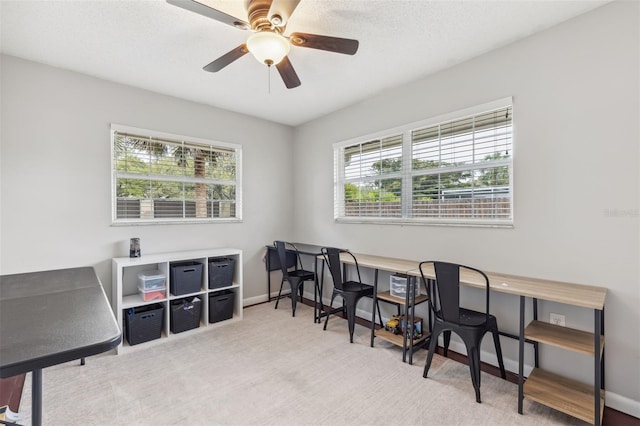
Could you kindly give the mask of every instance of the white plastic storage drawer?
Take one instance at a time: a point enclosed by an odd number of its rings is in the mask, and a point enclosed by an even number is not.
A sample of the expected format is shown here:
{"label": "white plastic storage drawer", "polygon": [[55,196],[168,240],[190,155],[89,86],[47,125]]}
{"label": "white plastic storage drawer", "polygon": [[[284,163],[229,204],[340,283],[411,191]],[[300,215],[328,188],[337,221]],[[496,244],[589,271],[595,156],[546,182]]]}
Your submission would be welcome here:
{"label": "white plastic storage drawer", "polygon": [[138,273],[138,289],[141,291],[160,290],[165,288],[165,275],[158,270],[152,270]]}
{"label": "white plastic storage drawer", "polygon": [[[405,298],[407,293],[407,286],[408,276],[395,274],[390,276],[390,292],[391,296]],[[420,281],[416,279],[411,279],[412,283],[411,286],[414,290],[417,297],[420,293]]]}

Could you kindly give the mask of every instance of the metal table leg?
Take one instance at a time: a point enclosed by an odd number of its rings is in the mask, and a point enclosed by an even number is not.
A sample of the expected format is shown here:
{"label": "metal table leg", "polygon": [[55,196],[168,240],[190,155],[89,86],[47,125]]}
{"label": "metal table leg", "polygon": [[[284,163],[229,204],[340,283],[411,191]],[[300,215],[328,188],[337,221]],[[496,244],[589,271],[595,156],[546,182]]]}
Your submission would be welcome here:
{"label": "metal table leg", "polygon": [[314,263],[314,323],[318,323],[318,299],[319,287],[317,269],[317,258],[315,258]]}
{"label": "metal table leg", "polygon": [[600,397],[600,391],[603,387],[602,378],[602,369],[600,353],[600,337],[602,326],[602,311],[597,309],[594,312],[594,425],[599,426],[600,424],[600,406],[601,402]]}
{"label": "metal table leg", "polygon": [[[325,267],[325,263],[324,259],[321,259],[320,278],[318,278],[318,273],[317,268],[318,260],[316,257],[314,268],[316,283],[316,288],[314,292],[314,323],[320,323],[325,309],[324,304],[322,299],[323,295],[324,271]],[[316,292],[318,296],[316,300],[315,296]]]}
{"label": "metal table leg", "polygon": [[[534,353],[534,364],[535,368],[539,368],[539,342],[533,340],[532,345],[533,343]],[[538,300],[537,298],[533,298],[533,319],[534,321],[538,320]]]}
{"label": "metal table leg", "polygon": [[37,369],[32,371],[32,426],[42,426],[42,369]]}
{"label": "metal table leg", "polygon": [[378,275],[378,271],[379,270],[375,269],[374,282],[374,286],[372,302],[372,309],[371,330],[370,343],[370,347],[374,346],[375,333],[376,315],[376,307],[378,303],[377,298]]}
{"label": "metal table leg", "polygon": [[524,337],[525,309],[525,297],[520,295],[520,313],[519,336],[519,359],[518,382],[518,413],[523,415],[523,397],[524,399],[523,391],[524,377],[523,379],[524,369],[524,345],[525,341]]}
{"label": "metal table leg", "polygon": [[270,258],[271,256],[269,247],[268,249],[267,247],[266,260],[267,281],[267,302],[269,302],[272,300],[270,291],[271,289],[271,285],[270,274],[271,276]]}

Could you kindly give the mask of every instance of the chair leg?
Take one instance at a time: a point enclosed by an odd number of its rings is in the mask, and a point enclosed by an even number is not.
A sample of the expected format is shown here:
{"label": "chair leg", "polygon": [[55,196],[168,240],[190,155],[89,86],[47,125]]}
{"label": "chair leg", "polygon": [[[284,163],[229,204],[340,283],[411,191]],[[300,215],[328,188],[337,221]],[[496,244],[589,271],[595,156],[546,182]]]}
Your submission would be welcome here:
{"label": "chair leg", "polygon": [[476,402],[481,403],[480,392],[480,367],[479,346],[472,346],[471,344],[467,344],[467,353],[468,359],[471,378],[475,393],[476,398]]}
{"label": "chair leg", "polygon": [[297,303],[298,293],[294,287],[293,283],[290,282],[291,288],[291,292],[290,294],[292,306],[292,317],[295,317],[295,313],[297,305]]}
{"label": "chair leg", "polygon": [[423,374],[423,378],[427,378],[428,373],[433,357],[435,351],[437,346],[438,337],[441,331],[438,327],[434,327],[434,329],[430,337],[429,347],[428,354]]}
{"label": "chair leg", "polygon": [[353,343],[353,337],[355,326],[356,307],[357,301],[348,300],[346,303],[347,317],[349,331],[350,339],[350,343]]}
{"label": "chair leg", "polygon": [[329,317],[332,310],[332,306],[336,295],[335,291],[332,295],[331,299],[325,319],[323,330],[326,330]]}
{"label": "chair leg", "polygon": [[281,285],[279,291],[276,301],[275,308],[273,309],[277,309],[278,308],[278,304],[281,297],[281,293],[283,288],[284,282],[284,276],[281,281]]}
{"label": "chair leg", "polygon": [[299,278],[295,278],[289,277],[289,282],[291,290],[290,295],[292,306],[292,317],[295,317],[296,310],[298,298],[298,293],[300,294],[300,298],[302,299],[303,285],[303,281],[299,280]]}
{"label": "chair leg", "polygon": [[303,296],[304,288],[304,281],[300,281],[298,285],[299,299],[300,302],[303,302],[304,298]]}
{"label": "chair leg", "polygon": [[499,337],[499,333],[496,326],[496,328],[492,329],[493,338],[495,346],[496,351],[496,355],[498,360],[501,376],[502,379],[506,379],[506,373],[504,365],[500,342]]}
{"label": "chair leg", "polygon": [[443,332],[444,344],[444,356],[447,357],[448,355],[448,349],[450,344],[451,332],[450,330],[446,330]]}

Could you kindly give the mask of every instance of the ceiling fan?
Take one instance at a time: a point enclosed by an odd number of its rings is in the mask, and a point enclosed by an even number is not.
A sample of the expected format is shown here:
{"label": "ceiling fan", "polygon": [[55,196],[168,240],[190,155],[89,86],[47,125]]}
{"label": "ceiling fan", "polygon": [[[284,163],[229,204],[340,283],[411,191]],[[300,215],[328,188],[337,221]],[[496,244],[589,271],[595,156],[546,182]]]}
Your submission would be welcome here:
{"label": "ceiling fan", "polygon": [[288,21],[301,0],[247,0],[246,5],[248,22],[225,13],[194,0],[166,0],[171,4],[243,30],[249,30],[253,32],[245,42],[202,68],[206,71],[217,72],[249,52],[253,54],[256,59],[269,67],[274,64],[288,89],[299,87],[301,83],[288,57],[291,46],[304,47],[351,55],[357,52],[359,44],[357,40],[298,32],[294,32],[287,36],[284,35]]}

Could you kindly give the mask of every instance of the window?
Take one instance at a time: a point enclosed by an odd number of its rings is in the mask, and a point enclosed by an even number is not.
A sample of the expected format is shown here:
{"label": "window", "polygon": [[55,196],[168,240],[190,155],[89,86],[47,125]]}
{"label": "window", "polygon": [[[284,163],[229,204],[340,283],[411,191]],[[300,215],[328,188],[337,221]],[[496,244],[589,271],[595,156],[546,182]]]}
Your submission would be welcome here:
{"label": "window", "polygon": [[513,224],[512,145],[512,126],[513,116],[511,102],[508,98],[445,116],[416,123],[369,137],[334,144],[335,216],[337,221],[411,223],[502,225]]}
{"label": "window", "polygon": [[345,216],[390,217],[401,217],[402,177],[401,169],[402,165],[402,135],[394,135],[382,139],[370,141],[344,148],[343,158],[344,162],[344,200]]}
{"label": "window", "polygon": [[240,175],[241,149],[239,145],[183,137],[146,130],[116,125],[112,125],[112,216],[115,223],[201,222],[236,221],[241,219],[241,196]]}

